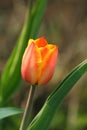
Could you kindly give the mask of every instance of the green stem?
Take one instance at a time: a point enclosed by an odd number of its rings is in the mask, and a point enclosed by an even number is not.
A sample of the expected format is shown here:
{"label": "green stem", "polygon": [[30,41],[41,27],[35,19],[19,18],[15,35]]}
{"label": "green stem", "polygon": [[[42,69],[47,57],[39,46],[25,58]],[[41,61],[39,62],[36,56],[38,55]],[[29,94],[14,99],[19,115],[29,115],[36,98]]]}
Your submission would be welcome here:
{"label": "green stem", "polygon": [[30,88],[27,102],[25,109],[25,110],[22,120],[20,127],[20,130],[26,130],[29,124],[30,120],[30,114],[32,107],[33,103],[33,99],[35,91],[35,86],[32,86],[31,84]]}

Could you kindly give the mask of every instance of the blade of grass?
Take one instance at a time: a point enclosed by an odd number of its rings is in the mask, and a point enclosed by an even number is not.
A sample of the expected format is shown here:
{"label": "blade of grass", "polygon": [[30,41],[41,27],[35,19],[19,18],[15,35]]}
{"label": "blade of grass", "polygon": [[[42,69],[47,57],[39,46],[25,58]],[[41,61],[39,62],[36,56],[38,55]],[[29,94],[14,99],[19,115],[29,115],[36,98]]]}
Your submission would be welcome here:
{"label": "blade of grass", "polygon": [[34,119],[29,126],[27,130],[48,130],[50,124],[52,120],[54,115],[55,115],[56,110],[57,110],[64,99],[69,92],[76,83],[87,70],[87,58],[85,61],[80,64],[73,70],[72,71],[62,82],[58,87],[57,85],[57,87],[47,99],[43,107],[36,117]]}
{"label": "blade of grass", "polygon": [[32,8],[31,14],[28,10],[28,13],[27,18],[25,23],[21,34],[13,51],[12,54],[9,59],[7,63],[1,78],[0,87],[0,103],[2,104],[6,102],[19,87],[20,86],[20,82],[22,81],[20,69],[21,68],[21,64],[22,56],[27,45],[28,41],[28,40],[30,37],[35,38],[36,36],[41,23],[42,18],[47,4],[47,0],[37,0],[37,2],[34,8]]}

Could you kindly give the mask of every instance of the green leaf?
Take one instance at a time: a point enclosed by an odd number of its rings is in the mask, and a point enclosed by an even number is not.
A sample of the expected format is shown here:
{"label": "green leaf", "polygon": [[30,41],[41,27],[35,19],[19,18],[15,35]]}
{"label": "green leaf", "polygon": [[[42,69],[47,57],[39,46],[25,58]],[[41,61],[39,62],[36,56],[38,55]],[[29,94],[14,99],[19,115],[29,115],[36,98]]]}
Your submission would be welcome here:
{"label": "green leaf", "polygon": [[53,118],[56,111],[57,110],[64,99],[69,92],[76,83],[87,70],[87,58],[85,61],[80,64],[73,70],[71,71],[73,72],[69,73],[67,77],[63,80],[59,86],[57,86],[57,87],[47,99],[43,107],[36,117],[33,120],[29,126],[27,130],[48,130],[50,124]]}
{"label": "green leaf", "polygon": [[33,7],[31,11],[28,11],[28,13],[27,18],[22,31],[20,36],[14,49],[11,56],[10,57],[3,72],[1,79],[0,86],[0,103],[2,104],[6,102],[19,87],[22,80],[21,75],[21,62],[24,51],[27,45],[28,41],[30,37],[33,38],[35,38],[37,35],[37,33],[39,29],[43,15],[47,4],[47,0],[37,0],[35,7]]}
{"label": "green leaf", "polygon": [[7,117],[19,114],[25,112],[21,109],[17,108],[6,107],[8,108],[4,107],[6,108],[0,108],[0,119],[3,119]]}

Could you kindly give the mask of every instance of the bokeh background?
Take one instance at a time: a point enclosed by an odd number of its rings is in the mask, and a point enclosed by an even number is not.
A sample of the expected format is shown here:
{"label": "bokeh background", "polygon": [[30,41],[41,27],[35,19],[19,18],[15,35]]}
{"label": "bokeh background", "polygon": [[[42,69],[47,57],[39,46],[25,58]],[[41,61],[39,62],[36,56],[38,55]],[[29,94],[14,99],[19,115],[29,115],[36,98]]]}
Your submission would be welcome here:
{"label": "bokeh background", "polygon": [[[50,82],[50,83],[45,86],[38,88],[37,88],[35,96],[34,101],[33,115],[37,114],[38,112],[41,108],[49,94],[54,90],[56,85],[60,83],[69,72],[77,65],[82,61],[87,58],[87,0],[49,0],[39,31],[38,37],[43,36],[47,39],[49,43],[54,43],[58,46],[59,50],[59,55],[57,65],[54,76]],[[0,76],[4,69],[6,63],[15,45],[23,26],[25,19],[28,6],[28,0],[0,0]],[[50,130],[87,130],[87,75],[86,73],[81,79],[75,86],[64,101],[54,118],[51,125]],[[10,106],[14,106],[23,108],[25,107],[29,86],[25,83],[23,83],[20,88],[12,98],[8,105]],[[17,116],[13,117],[10,117],[10,119],[5,119],[7,122],[5,127],[3,128],[6,130],[12,130],[18,128],[18,124],[19,125],[21,120],[21,116]],[[34,4],[35,0],[33,3]]]}

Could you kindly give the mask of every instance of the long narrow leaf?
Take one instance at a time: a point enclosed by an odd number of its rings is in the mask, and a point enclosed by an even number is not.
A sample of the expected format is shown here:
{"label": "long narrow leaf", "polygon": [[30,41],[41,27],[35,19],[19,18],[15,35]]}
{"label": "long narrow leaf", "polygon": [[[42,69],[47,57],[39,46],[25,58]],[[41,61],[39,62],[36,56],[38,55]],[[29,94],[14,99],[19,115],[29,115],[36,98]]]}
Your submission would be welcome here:
{"label": "long narrow leaf", "polygon": [[43,107],[39,113],[34,119],[31,123],[27,130],[48,130],[50,124],[56,111],[59,107],[62,102],[68,93],[76,83],[87,70],[87,60],[86,60],[80,64],[73,70],[72,71],[62,82],[58,87],[57,85],[57,87],[48,98],[45,103]]}
{"label": "long narrow leaf", "polygon": [[0,108],[0,120],[10,116],[16,115],[24,112],[23,111],[23,110],[18,108],[6,107],[8,108],[4,107],[6,108]]}
{"label": "long narrow leaf", "polygon": [[29,38],[32,37],[30,38],[35,38],[37,34],[42,18],[47,4],[47,0],[37,0],[36,6],[32,9],[31,14],[28,12],[27,20],[26,21],[24,25],[24,27],[20,36],[15,47],[11,56],[9,59],[4,71],[1,78],[0,89],[0,97],[1,95],[0,100],[1,104],[5,103],[10,97],[19,87],[20,82],[22,81],[21,76],[20,70],[21,66],[21,62],[22,56],[27,45],[28,41]]}

